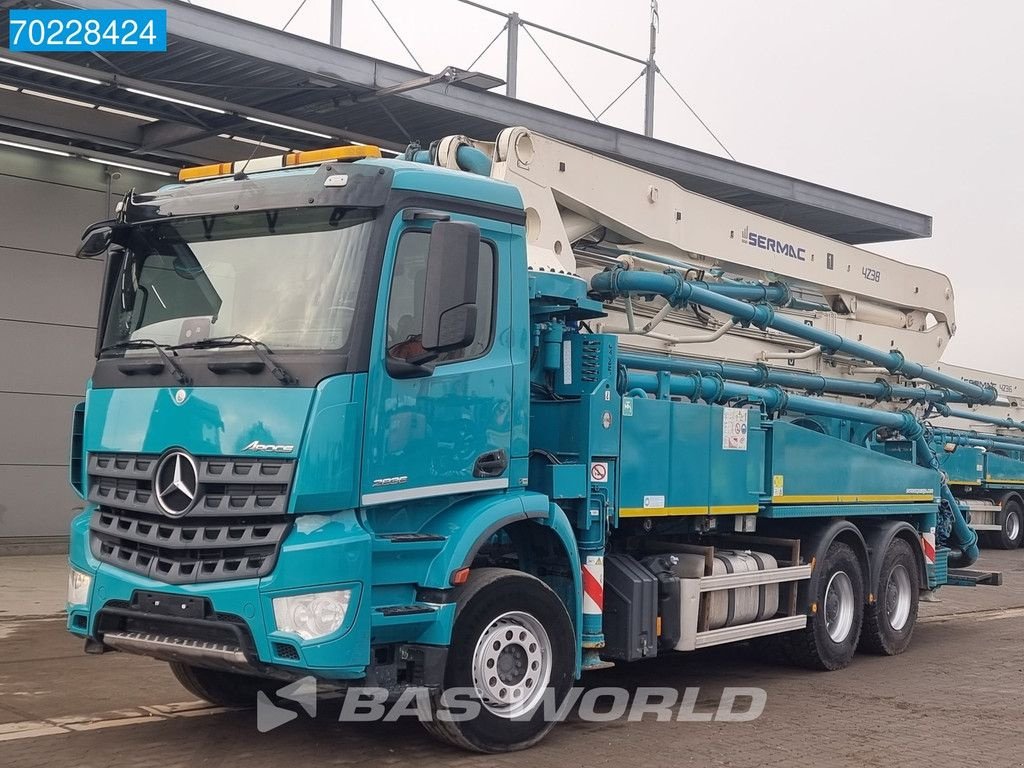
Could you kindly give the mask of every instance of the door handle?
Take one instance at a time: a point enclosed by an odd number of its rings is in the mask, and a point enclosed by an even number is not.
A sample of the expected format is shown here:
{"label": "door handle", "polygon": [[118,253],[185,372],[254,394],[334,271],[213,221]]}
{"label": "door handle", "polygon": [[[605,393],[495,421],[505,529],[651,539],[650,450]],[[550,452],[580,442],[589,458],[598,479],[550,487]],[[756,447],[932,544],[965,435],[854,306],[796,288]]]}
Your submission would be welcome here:
{"label": "door handle", "polygon": [[473,472],[474,477],[485,478],[499,477],[504,473],[508,466],[508,456],[504,448],[483,453],[475,460]]}

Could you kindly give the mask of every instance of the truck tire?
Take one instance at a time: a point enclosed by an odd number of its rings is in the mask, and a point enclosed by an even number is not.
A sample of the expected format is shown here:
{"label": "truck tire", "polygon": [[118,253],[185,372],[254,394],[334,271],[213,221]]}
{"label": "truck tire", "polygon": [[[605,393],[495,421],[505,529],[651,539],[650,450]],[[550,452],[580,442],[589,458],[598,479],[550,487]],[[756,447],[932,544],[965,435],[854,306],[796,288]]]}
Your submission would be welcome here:
{"label": "truck tire", "polygon": [[1000,531],[992,531],[988,542],[999,549],[1010,550],[1020,547],[1024,534],[1024,509],[1016,499],[1009,499],[1003,505],[1003,509],[999,514],[997,519],[1001,527]]}
{"label": "truck tire", "polygon": [[273,688],[273,684],[261,678],[242,674],[198,667],[178,662],[168,662],[172,672],[181,685],[191,693],[201,699],[215,705],[236,708],[250,708],[256,706],[257,695],[261,690]]}
{"label": "truck tire", "polygon": [[873,588],[877,599],[874,603],[865,607],[863,628],[860,640],[860,649],[872,653],[891,656],[902,653],[909,645],[918,614],[920,581],[918,565],[910,545],[904,539],[894,538],[886,551],[879,574],[878,584]]}
{"label": "truck tire", "polygon": [[865,596],[862,564],[853,549],[842,542],[834,541],[829,547],[821,564],[816,586],[816,593],[810,597],[817,608],[804,629],[785,635],[787,654],[793,663],[807,668],[831,671],[846,667],[851,661],[856,651],[861,628]]}
{"label": "truck tire", "polygon": [[[562,600],[541,580],[520,572],[497,568],[474,569],[457,598],[458,605],[445,671],[444,688],[472,691],[469,698],[480,711],[474,718],[450,723],[436,716],[444,707],[442,690],[431,694],[430,712],[421,718],[427,731],[437,739],[475,752],[498,753],[526,749],[539,741],[554,726],[554,718],[545,719],[545,696],[557,709],[573,684],[577,635]],[[464,712],[462,702],[452,705],[452,713]]]}

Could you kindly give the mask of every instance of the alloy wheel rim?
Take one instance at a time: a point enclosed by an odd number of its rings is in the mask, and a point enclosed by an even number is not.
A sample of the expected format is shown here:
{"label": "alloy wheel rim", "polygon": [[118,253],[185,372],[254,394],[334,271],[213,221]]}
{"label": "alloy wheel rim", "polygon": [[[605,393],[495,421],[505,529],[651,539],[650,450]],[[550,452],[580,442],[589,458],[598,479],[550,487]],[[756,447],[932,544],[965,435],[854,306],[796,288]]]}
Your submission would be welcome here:
{"label": "alloy wheel rim", "polygon": [[852,630],[854,618],[854,593],[852,581],[847,573],[843,571],[837,571],[830,578],[825,591],[824,602],[825,624],[827,633],[832,641],[836,643],[841,643],[846,640]]}
{"label": "alloy wheel rim", "polygon": [[1011,541],[1015,541],[1019,538],[1021,530],[1021,525],[1020,516],[1014,512],[1012,512],[1007,515],[1006,522],[1006,530],[1007,536]]}
{"label": "alloy wheel rim", "polygon": [[911,581],[908,570],[902,565],[897,565],[890,573],[887,581],[884,598],[886,614],[889,625],[896,631],[902,630],[909,619],[912,604]]}
{"label": "alloy wheel rim", "polygon": [[499,616],[485,628],[475,646],[472,661],[473,684],[484,707],[494,714],[507,719],[518,717],[531,711],[542,698],[551,678],[552,662],[552,650],[549,636],[542,624],[531,614],[520,611],[512,611]]}

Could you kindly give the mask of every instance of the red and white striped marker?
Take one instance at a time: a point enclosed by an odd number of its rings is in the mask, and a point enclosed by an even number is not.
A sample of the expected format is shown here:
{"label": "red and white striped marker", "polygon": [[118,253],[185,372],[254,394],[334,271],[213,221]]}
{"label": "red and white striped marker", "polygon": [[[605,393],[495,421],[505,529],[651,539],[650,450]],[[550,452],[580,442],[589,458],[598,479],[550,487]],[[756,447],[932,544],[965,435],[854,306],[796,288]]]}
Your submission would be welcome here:
{"label": "red and white striped marker", "polygon": [[934,529],[921,534],[921,542],[925,557],[928,564],[935,564],[936,554],[936,539]]}
{"label": "red and white striped marker", "polygon": [[601,615],[603,611],[603,593],[604,571],[603,556],[587,556],[582,567],[582,578],[584,590],[583,601],[583,614]]}

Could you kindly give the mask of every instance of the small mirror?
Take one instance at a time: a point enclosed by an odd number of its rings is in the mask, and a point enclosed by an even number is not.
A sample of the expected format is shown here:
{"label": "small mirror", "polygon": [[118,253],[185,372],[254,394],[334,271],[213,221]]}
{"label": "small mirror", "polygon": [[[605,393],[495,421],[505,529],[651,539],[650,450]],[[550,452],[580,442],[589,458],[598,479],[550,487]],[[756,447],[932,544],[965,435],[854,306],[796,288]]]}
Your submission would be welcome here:
{"label": "small mirror", "polygon": [[82,241],[75,254],[76,258],[93,258],[104,255],[112,240],[112,229],[108,226],[102,226],[87,231]]}
{"label": "small mirror", "polygon": [[477,307],[476,302],[479,265],[480,231],[476,225],[466,222],[439,221],[432,226],[427,258],[422,340],[422,348],[433,355],[465,348],[471,344],[476,334],[477,322]]}

